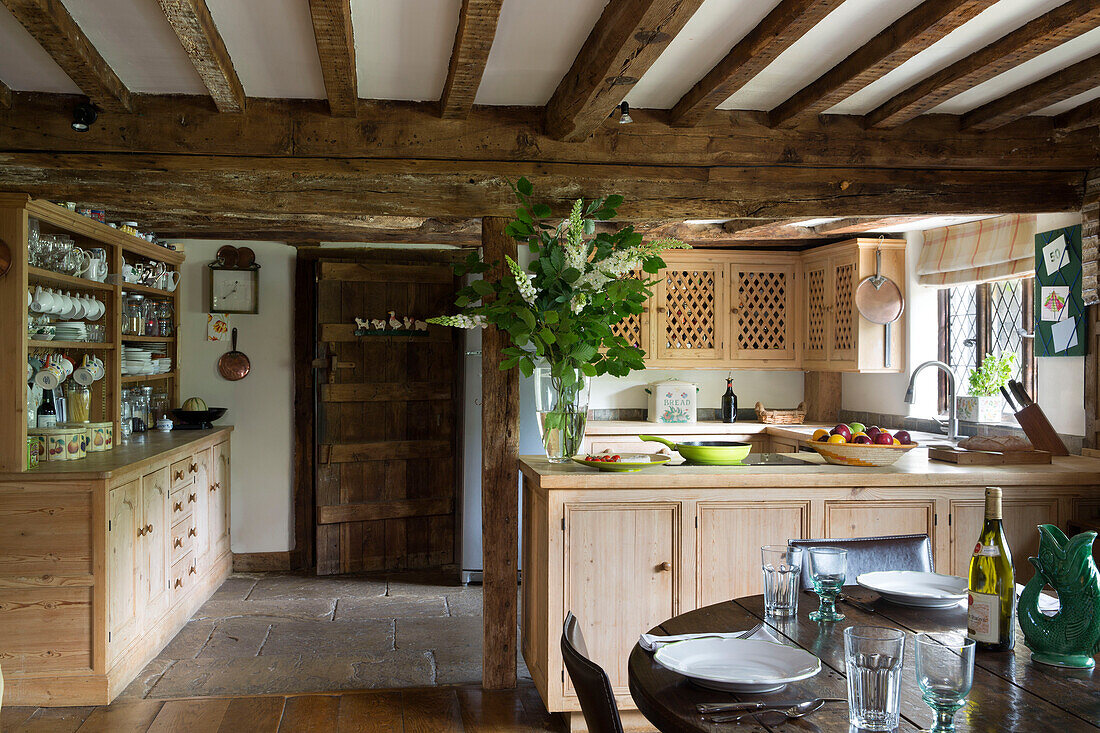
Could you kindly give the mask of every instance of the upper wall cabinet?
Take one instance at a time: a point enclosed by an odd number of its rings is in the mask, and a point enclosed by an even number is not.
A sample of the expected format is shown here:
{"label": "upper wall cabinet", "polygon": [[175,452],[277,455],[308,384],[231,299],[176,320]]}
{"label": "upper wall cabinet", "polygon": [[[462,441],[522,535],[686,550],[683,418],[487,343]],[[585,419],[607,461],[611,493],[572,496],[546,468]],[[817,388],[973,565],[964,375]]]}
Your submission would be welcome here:
{"label": "upper wall cabinet", "polygon": [[646,364],[652,368],[706,368],[801,369],[824,371],[900,371],[903,352],[903,328],[896,324],[891,341],[891,367],[886,368],[884,328],[860,317],[853,298],[861,281],[875,273],[875,250],[882,251],[882,274],[896,282],[904,295],[904,240],[857,239],[799,253],[697,250],[669,253],[645,312],[614,325],[614,332],[647,351]]}

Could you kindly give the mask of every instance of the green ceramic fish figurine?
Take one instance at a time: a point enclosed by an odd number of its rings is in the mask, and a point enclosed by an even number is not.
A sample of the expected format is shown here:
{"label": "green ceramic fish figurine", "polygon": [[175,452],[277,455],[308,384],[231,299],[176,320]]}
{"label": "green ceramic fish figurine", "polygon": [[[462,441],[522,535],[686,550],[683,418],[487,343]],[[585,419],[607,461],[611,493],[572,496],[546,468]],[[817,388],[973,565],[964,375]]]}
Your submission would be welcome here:
{"label": "green ceramic fish figurine", "polygon": [[[1091,669],[1095,664],[1093,657],[1100,654],[1100,576],[1092,555],[1092,546],[1097,534],[1094,530],[1083,532],[1070,539],[1056,525],[1038,525],[1040,536],[1038,558],[1028,558],[1037,571],[1019,597],[1018,617],[1027,645],[1031,650],[1033,661],[1060,667]],[[1058,594],[1060,609],[1054,616],[1047,616],[1038,609],[1039,592],[1048,583]]]}

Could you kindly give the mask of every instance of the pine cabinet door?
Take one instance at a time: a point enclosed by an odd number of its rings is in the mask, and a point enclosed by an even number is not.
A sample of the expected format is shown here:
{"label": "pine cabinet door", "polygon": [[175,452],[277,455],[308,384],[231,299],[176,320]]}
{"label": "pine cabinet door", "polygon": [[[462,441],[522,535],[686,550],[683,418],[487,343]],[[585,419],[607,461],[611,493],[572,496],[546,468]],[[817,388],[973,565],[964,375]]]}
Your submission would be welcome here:
{"label": "pine cabinet door", "polygon": [[805,318],[803,356],[803,364],[826,364],[829,356],[829,346],[832,336],[831,322],[829,312],[832,300],[832,280],[830,276],[828,257],[816,260],[807,260],[804,269],[804,302]]}
{"label": "pine cabinet door", "polygon": [[171,564],[169,486],[169,469],[166,467],[141,477],[141,488],[144,523],[141,546],[144,565],[143,601],[146,616],[151,619],[159,619],[167,610],[169,603],[169,579]]}
{"label": "pine cabinet door", "polygon": [[722,326],[724,322],[726,264],[715,261],[669,261],[667,268],[661,271],[661,278],[656,291],[656,320],[657,358],[663,361],[675,360],[683,364],[720,360],[724,357]]}
{"label": "pine cabinet door", "polygon": [[209,527],[209,514],[210,488],[213,482],[211,466],[212,464],[211,449],[207,448],[197,453],[194,458],[198,466],[198,471],[192,491],[195,498],[192,507],[192,514],[196,534],[193,540],[194,555],[199,568],[203,573],[208,566],[207,557],[210,542]]}
{"label": "pine cabinet door", "polygon": [[855,368],[857,364],[860,317],[854,302],[855,291],[859,283],[858,250],[847,254],[839,254],[830,258],[828,274],[832,282],[832,305],[830,313],[831,331],[828,347],[829,353],[828,359],[833,365],[844,368]]}
{"label": "pine cabinet door", "polygon": [[143,592],[141,588],[143,577],[140,549],[142,538],[138,533],[143,527],[143,516],[141,506],[141,481],[135,480],[110,490],[108,500],[107,569],[108,599],[108,658],[111,663],[136,637],[142,624]]}
{"label": "pine cabinet door", "polygon": [[229,487],[230,465],[229,442],[222,442],[212,448],[213,480],[208,490],[208,519],[209,555],[211,559],[215,559],[228,549],[230,544],[229,533]]}
{"label": "pine cabinet door", "polygon": [[[1002,522],[1012,555],[1017,583],[1026,583],[1034,574],[1034,569],[1027,557],[1037,557],[1039,537],[1037,526],[1041,524],[1059,524],[1058,498],[1037,498],[1031,499],[1007,498],[1002,500]],[[971,500],[951,501],[951,524],[952,574],[967,578],[969,571],[969,565],[976,542],[984,524],[984,497]]]}
{"label": "pine cabinet door", "polygon": [[[679,504],[589,504],[566,505],[565,611],[572,611],[577,618],[591,658],[606,670],[616,694],[628,694],[627,659],[640,634],[677,613],[677,601]],[[574,695],[573,686],[566,675],[564,694]]]}
{"label": "pine cabinet door", "polygon": [[730,265],[729,349],[731,360],[769,364],[777,362],[794,362],[797,357],[795,324],[796,320],[796,268],[793,263],[775,264],[752,264],[745,262]]}

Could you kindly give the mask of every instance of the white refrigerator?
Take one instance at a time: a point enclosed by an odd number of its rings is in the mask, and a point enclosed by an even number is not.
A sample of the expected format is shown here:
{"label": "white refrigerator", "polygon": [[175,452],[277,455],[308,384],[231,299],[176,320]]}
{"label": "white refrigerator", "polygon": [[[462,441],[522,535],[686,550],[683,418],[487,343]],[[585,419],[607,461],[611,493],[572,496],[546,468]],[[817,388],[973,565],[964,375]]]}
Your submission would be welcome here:
{"label": "white refrigerator", "polygon": [[[480,328],[466,331],[464,351],[463,438],[462,536],[461,547],[461,579],[463,583],[480,582],[482,578],[482,534],[481,479],[482,460],[481,447],[481,383],[482,365]],[[519,448],[520,455],[542,453],[542,448],[535,419],[533,379],[520,375],[521,420]],[[516,515],[522,520],[520,500]],[[517,488],[520,482],[517,470]]]}

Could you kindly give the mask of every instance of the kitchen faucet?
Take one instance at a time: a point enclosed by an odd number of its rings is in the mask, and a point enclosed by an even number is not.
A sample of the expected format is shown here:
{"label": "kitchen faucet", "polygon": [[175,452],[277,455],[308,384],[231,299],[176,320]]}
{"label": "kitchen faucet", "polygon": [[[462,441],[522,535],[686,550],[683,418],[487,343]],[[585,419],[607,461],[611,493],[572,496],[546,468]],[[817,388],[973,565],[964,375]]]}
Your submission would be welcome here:
{"label": "kitchen faucet", "polygon": [[930,360],[921,364],[913,370],[908,385],[903,401],[908,404],[914,404],[914,386],[917,375],[927,367],[934,366],[946,372],[948,385],[948,421],[946,429],[948,439],[953,442],[957,442],[959,438],[956,398],[956,386],[955,375],[949,366],[942,361]]}

